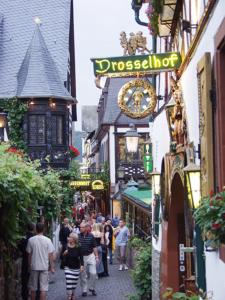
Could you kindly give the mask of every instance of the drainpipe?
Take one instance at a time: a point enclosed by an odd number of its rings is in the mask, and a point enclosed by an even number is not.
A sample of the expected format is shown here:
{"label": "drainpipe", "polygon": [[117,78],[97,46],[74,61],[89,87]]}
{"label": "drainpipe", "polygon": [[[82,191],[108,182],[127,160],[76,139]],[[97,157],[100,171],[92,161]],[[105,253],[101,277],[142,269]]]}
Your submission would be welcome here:
{"label": "drainpipe", "polygon": [[140,10],[142,6],[142,0],[132,0],[131,6],[135,13],[135,20],[138,24],[142,26],[146,26],[147,28],[148,24],[149,23],[143,22],[141,21],[139,16]]}
{"label": "drainpipe", "polygon": [[[132,0],[131,6],[135,13],[135,20],[139,25],[147,27],[148,25],[148,23],[140,21],[140,15],[139,17],[140,9],[141,9],[143,0]],[[156,53],[157,49],[157,38],[153,36],[152,39],[152,53]],[[153,75],[152,78],[152,83],[155,89],[156,87],[156,75]]]}

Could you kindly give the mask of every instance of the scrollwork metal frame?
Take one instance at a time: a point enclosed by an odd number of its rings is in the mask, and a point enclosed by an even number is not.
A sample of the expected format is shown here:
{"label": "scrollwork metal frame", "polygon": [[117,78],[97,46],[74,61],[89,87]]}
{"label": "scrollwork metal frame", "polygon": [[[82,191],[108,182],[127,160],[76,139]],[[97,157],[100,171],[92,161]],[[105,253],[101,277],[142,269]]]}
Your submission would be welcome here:
{"label": "scrollwork metal frame", "polygon": [[[126,115],[134,119],[139,119],[144,118],[153,113],[157,103],[157,96],[154,88],[147,80],[139,79],[135,79],[126,83],[120,90],[118,96],[118,104],[122,112]],[[141,87],[147,90],[148,95],[150,99],[149,104],[146,109],[140,112],[131,111],[128,107],[124,98],[125,98],[126,95],[128,90],[135,87],[137,88]]]}

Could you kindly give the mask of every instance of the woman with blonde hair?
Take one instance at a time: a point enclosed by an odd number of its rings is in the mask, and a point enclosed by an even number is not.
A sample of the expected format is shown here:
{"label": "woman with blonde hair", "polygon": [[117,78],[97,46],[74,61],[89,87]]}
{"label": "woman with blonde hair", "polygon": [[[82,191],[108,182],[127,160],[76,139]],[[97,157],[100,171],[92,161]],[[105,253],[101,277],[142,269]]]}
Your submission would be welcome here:
{"label": "woman with blonde hair", "polygon": [[102,259],[102,248],[101,246],[104,240],[104,234],[102,232],[101,226],[103,226],[99,223],[94,223],[92,229],[92,233],[95,239],[96,243],[96,245],[98,253],[99,261],[97,265],[96,266],[96,270],[99,277],[103,277],[102,276],[104,272],[104,269]]}
{"label": "woman with blonde hair", "polygon": [[78,235],[75,233],[70,233],[70,234],[68,238],[67,250],[63,253],[63,262],[66,280],[66,286],[68,298],[68,300],[75,300],[75,291],[78,281],[80,273],[81,272],[83,271],[84,267],[83,257],[81,253],[81,249],[78,240]]}

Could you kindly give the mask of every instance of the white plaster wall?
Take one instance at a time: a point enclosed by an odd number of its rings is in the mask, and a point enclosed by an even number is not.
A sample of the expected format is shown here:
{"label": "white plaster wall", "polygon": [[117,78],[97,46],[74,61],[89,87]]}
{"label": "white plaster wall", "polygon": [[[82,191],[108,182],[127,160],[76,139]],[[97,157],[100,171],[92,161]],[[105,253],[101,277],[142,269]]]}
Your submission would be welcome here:
{"label": "white plaster wall", "polygon": [[[182,76],[181,81],[182,86],[185,105],[186,107],[189,137],[190,141],[194,143],[196,147],[199,142],[199,118],[198,99],[197,76],[197,64],[206,52],[210,52],[212,61],[214,57],[214,38],[216,34],[221,23],[225,16],[225,0],[220,0],[217,5],[212,14],[203,36],[200,42],[193,58]],[[213,300],[225,300],[225,265],[218,257],[218,253],[210,253],[206,252],[206,269],[207,291],[213,291]]]}
{"label": "white plaster wall", "polygon": [[224,263],[219,259],[219,255],[218,252],[206,252],[206,278],[207,290],[209,294],[213,293],[213,295],[212,299],[215,300],[224,300],[225,298],[225,263]]}
{"label": "white plaster wall", "polygon": [[211,16],[209,23],[199,44],[195,54],[181,78],[181,82],[183,91],[183,95],[186,109],[189,137],[190,141],[194,143],[196,147],[199,142],[199,132],[198,128],[199,124],[198,95],[197,78],[197,64],[206,52],[211,52],[211,57],[213,60],[214,52],[214,37],[217,31],[220,24],[225,16],[225,0],[220,0]]}
{"label": "white plaster wall", "polygon": [[161,171],[161,167],[162,161],[165,155],[165,154],[169,152],[170,139],[169,134],[168,125],[165,111],[164,111],[159,115],[158,115],[154,121],[152,130],[152,134],[153,152],[153,156],[154,168],[156,168],[156,170],[160,172]]}
{"label": "white plaster wall", "polygon": [[115,130],[114,126],[110,126],[109,133],[109,152],[110,172],[110,177],[111,185],[115,186],[115,179],[116,181],[115,172],[115,133],[114,135]]}
{"label": "white plaster wall", "polygon": [[[151,137],[153,145],[153,157],[154,167],[157,171],[161,172],[161,167],[162,161],[165,155],[165,154],[169,152],[170,139],[167,120],[165,111],[163,111],[154,121],[152,129],[152,135]],[[161,225],[159,228],[159,237],[157,241],[153,236],[152,240],[152,244],[155,249],[160,252],[161,250],[162,234]],[[161,210],[160,213],[161,215]]]}

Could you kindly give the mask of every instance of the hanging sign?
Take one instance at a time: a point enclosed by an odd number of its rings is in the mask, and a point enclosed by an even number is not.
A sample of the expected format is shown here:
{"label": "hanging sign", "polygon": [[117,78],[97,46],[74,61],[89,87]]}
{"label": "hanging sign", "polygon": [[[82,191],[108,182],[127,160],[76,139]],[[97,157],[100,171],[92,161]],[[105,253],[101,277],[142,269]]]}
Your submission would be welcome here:
{"label": "hanging sign", "polygon": [[73,180],[75,181],[71,181],[70,184],[71,187],[89,187],[91,182],[92,181],[84,180]]}
{"label": "hanging sign", "polygon": [[179,68],[181,61],[181,57],[180,53],[176,52],[168,52],[166,53],[162,53],[158,54],[156,53],[148,55],[139,55],[127,56],[90,59],[93,63],[95,76],[120,76],[118,77],[130,75],[138,73],[151,74],[156,72],[173,70]]}
{"label": "hanging sign", "polygon": [[103,181],[99,180],[96,180],[92,182],[92,190],[104,190],[104,185]]}
{"label": "hanging sign", "polygon": [[101,180],[93,180],[95,181],[88,180],[84,180],[80,179],[82,180],[74,180],[70,182],[70,186],[73,188],[83,188],[89,190],[104,190],[104,182]]}

